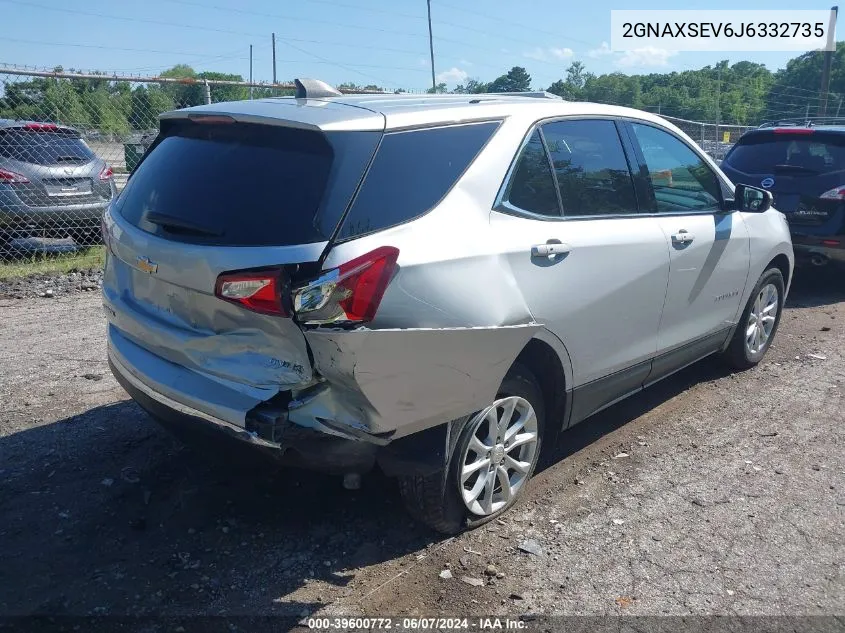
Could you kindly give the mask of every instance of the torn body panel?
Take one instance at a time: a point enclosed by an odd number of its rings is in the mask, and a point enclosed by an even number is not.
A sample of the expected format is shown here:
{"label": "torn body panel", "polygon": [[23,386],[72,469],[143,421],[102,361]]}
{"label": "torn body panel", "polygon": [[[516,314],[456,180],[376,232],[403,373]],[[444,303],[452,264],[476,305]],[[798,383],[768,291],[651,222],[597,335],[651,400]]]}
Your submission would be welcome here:
{"label": "torn body panel", "polygon": [[336,428],[348,428],[373,435],[391,433],[394,439],[446,422],[479,409],[493,400],[503,377],[521,349],[543,325],[535,323],[521,325],[500,327],[392,329],[372,330],[364,328],[350,331],[321,329],[306,331],[305,336],[313,353],[315,370],[330,383],[330,387],[298,406],[291,405],[289,417],[292,422],[310,427],[316,419]]}

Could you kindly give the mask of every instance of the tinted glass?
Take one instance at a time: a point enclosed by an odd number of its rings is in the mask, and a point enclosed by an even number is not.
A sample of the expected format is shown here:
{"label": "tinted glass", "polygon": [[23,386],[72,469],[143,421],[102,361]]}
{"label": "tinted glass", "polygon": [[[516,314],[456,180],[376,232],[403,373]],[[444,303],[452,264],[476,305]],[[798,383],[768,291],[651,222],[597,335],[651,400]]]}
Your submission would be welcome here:
{"label": "tinted glass", "polygon": [[825,134],[816,132],[811,134],[754,134],[743,138],[724,160],[729,166],[739,171],[750,174],[774,174],[779,172],[801,174],[811,174],[845,170],[845,135]]}
{"label": "tinted glass", "polygon": [[498,127],[498,121],[391,133],[385,135],[358,194],[339,234],[341,240],[397,225],[426,213],[441,200],[470,164]]}
{"label": "tinted glass", "polygon": [[614,122],[605,120],[557,121],[543,126],[542,130],[553,164],[561,196],[564,216],[600,215],[637,212],[637,206],[633,183],[624,152]]}
{"label": "tinted glass", "polygon": [[86,163],[94,159],[94,155],[80,137],[59,132],[28,131],[18,130],[0,130],[0,157],[7,158],[40,165],[52,165],[66,163]]}
{"label": "tinted glass", "polygon": [[659,212],[716,210],[720,208],[721,188],[716,175],[699,156],[689,147],[675,136],[649,125],[631,124],[644,156]]}
{"label": "tinted glass", "polygon": [[333,160],[332,149],[325,136],[316,132],[278,127],[246,124],[211,125],[187,123],[178,127],[158,141],[133,174],[114,207],[119,214],[143,230],[174,240],[231,245],[288,245],[326,240],[315,226],[315,216],[324,194]]}
{"label": "tinted glass", "polygon": [[555,186],[548,158],[540,136],[539,131],[535,131],[523,149],[518,160],[509,184],[506,199],[511,205],[533,213],[551,216],[560,216],[560,211]]}

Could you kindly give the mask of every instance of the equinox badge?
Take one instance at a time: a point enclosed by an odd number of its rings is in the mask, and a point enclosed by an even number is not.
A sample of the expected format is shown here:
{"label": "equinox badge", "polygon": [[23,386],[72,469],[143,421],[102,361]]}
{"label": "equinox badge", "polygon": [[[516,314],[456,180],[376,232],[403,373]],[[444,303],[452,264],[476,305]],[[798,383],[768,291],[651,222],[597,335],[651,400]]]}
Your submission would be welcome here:
{"label": "equinox badge", "polygon": [[159,265],[155,263],[146,256],[139,256],[136,261],[139,269],[144,272],[151,274],[156,273]]}

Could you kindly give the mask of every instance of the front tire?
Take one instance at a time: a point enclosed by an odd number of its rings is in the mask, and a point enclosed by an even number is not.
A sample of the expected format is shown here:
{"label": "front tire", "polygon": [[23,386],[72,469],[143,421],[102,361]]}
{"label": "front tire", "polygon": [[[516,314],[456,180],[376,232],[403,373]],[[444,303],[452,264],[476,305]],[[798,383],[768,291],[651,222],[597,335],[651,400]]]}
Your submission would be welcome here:
{"label": "front tire", "polygon": [[763,359],[775,336],[781,317],[785,295],[785,284],[781,271],[776,268],[770,268],[764,272],[754,289],[743,312],[731,341],[724,354],[726,360],[736,369],[744,370],[755,366]]}
{"label": "front tire", "polygon": [[534,375],[521,364],[515,363],[502,382],[495,401],[480,412],[461,421],[454,430],[458,437],[443,469],[431,475],[402,477],[399,481],[401,495],[410,514],[416,519],[441,533],[452,534],[481,525],[503,514],[523,496],[527,482],[533,474],[539,458],[545,422],[545,410],[541,390]]}

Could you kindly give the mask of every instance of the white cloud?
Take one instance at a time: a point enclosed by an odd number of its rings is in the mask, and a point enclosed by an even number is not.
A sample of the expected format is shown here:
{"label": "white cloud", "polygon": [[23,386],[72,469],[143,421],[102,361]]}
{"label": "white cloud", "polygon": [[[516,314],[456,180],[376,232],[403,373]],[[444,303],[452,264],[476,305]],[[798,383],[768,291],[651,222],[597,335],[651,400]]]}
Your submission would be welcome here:
{"label": "white cloud", "polygon": [[468,77],[468,73],[465,71],[457,67],[452,67],[451,69],[437,74],[436,79],[438,83],[457,84],[464,82]]}
{"label": "white cloud", "polygon": [[623,68],[667,66],[669,58],[677,54],[677,51],[671,51],[655,47],[644,47],[627,51],[616,61],[616,65]]}
{"label": "white cloud", "polygon": [[523,52],[523,56],[527,58],[543,61],[550,61],[567,59],[573,56],[574,52],[571,48],[566,48],[550,47],[545,49],[538,47],[534,47],[536,48]]}
{"label": "white cloud", "polygon": [[587,56],[592,58],[596,58],[601,57],[612,54],[609,44],[606,42],[602,42],[599,48],[593,49],[587,52]]}
{"label": "white cloud", "polygon": [[573,49],[567,48],[557,48],[553,47],[548,49],[550,54],[554,57],[558,59],[566,59],[572,57],[574,53]]}

